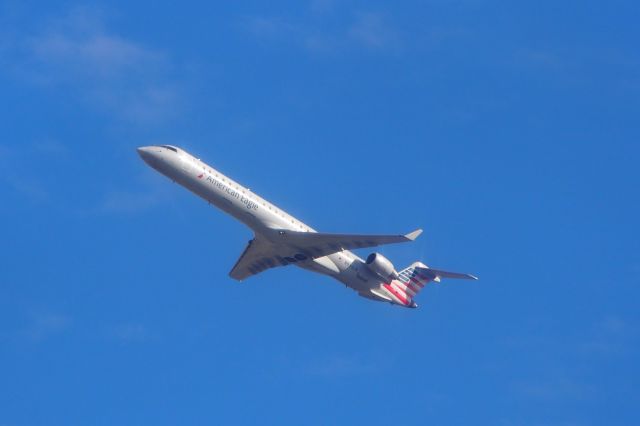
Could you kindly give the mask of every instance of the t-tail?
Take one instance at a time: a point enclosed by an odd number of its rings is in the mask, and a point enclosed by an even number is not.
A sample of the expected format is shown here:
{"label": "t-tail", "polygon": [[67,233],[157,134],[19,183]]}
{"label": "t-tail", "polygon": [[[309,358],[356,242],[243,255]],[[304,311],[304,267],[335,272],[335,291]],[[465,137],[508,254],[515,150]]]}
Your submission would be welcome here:
{"label": "t-tail", "polygon": [[396,303],[412,308],[416,308],[418,306],[414,300],[415,296],[430,282],[440,282],[442,278],[465,279],[469,279],[478,280],[474,275],[432,269],[420,262],[415,262],[407,268],[399,272],[398,277],[387,284],[383,284],[383,287],[389,294]]}

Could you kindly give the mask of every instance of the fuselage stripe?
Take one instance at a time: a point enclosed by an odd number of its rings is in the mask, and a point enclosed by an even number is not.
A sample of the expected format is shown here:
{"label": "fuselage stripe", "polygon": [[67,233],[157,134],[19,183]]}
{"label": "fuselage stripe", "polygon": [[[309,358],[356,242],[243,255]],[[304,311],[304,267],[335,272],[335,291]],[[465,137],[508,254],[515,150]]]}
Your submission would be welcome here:
{"label": "fuselage stripe", "polygon": [[384,284],[383,286],[394,296],[403,304],[406,305],[408,304],[407,299],[407,298],[402,296],[398,291],[388,284]]}
{"label": "fuselage stripe", "polygon": [[406,293],[407,293],[412,297],[416,295],[417,293],[416,289],[412,288],[414,287],[408,286],[406,285],[396,281],[397,282],[394,282],[400,289]]}
{"label": "fuselage stripe", "polygon": [[[402,294],[407,295],[409,289],[410,288],[403,285],[403,284],[396,280],[395,280],[393,281],[392,281],[391,285],[395,288]],[[412,291],[410,295],[412,296],[416,295]]]}

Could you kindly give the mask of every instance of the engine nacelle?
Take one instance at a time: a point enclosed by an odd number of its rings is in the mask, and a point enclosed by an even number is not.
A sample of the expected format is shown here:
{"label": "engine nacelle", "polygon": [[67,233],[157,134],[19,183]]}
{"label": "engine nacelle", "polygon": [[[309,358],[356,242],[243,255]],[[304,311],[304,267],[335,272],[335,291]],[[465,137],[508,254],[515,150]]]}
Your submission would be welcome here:
{"label": "engine nacelle", "polygon": [[370,271],[379,276],[386,281],[389,281],[398,278],[398,274],[395,269],[394,265],[388,259],[382,255],[378,253],[373,253],[366,258],[366,264]]}

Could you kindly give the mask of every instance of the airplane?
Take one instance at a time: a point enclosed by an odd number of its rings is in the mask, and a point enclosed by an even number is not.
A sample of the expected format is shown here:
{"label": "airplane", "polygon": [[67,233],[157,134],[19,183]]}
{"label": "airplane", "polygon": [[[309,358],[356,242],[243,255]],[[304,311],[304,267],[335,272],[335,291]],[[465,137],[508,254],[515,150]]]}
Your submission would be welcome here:
{"label": "airplane", "polygon": [[441,278],[468,279],[478,279],[472,275],[433,269],[420,262],[415,262],[408,267],[398,272],[390,260],[379,253],[373,253],[363,260],[350,250],[414,241],[422,232],[421,228],[404,235],[359,235],[320,233],[241,185],[179,147],[170,145],[138,147],[137,151],[140,156],[149,166],[235,218],[250,228],[255,234],[228,275],[234,279],[241,281],[271,268],[293,265],[334,278],[357,292],[362,297],[408,308],[418,308],[415,298],[428,282],[440,282]]}

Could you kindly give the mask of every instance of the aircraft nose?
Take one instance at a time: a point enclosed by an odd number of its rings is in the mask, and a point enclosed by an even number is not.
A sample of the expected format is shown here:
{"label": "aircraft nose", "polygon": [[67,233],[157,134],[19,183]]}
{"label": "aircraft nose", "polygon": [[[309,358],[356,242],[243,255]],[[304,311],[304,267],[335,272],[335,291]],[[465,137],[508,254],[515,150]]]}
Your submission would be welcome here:
{"label": "aircraft nose", "polygon": [[154,162],[159,154],[158,150],[151,146],[146,146],[137,148],[138,155],[147,163],[150,164]]}
{"label": "aircraft nose", "polygon": [[138,147],[137,150],[138,154],[142,157],[143,157],[151,151],[151,147],[145,146],[143,147]]}

